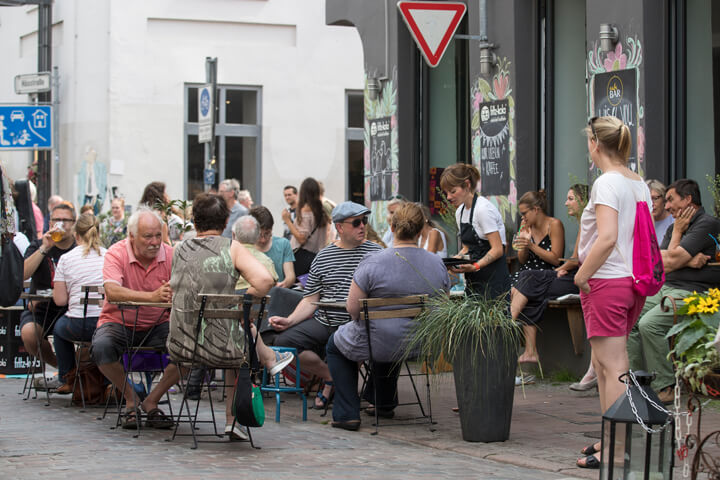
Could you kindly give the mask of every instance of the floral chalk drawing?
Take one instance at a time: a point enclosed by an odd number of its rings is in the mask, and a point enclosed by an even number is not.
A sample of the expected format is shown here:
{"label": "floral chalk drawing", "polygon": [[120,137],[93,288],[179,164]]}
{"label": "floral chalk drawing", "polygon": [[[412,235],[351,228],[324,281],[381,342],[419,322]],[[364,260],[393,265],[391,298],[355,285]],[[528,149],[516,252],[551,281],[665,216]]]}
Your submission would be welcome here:
{"label": "floral chalk drawing", "polygon": [[374,229],[381,235],[388,229],[386,214],[386,200],[370,201],[370,194],[371,189],[370,182],[371,169],[370,162],[370,120],[385,117],[390,117],[390,139],[392,180],[391,195],[394,196],[398,194],[399,186],[399,157],[397,115],[397,68],[393,67],[392,78],[383,83],[382,94],[375,100],[370,100],[367,87],[367,73],[365,77],[364,106],[365,111],[364,130],[364,187],[365,203],[372,212],[369,219]]}
{"label": "floral chalk drawing", "polygon": [[[496,195],[487,197],[499,210],[506,225],[514,225],[517,211],[516,164],[515,104],[512,92],[510,74],[510,62],[506,56],[498,61],[497,73],[492,77],[492,81],[488,82],[485,78],[479,77],[473,84],[470,94],[470,98],[472,106],[471,129],[472,135],[472,163],[480,169],[481,148],[480,131],[480,105],[485,102],[500,100],[507,100],[509,109],[509,157],[510,191],[508,195]],[[477,190],[482,194],[482,184],[478,181]]]}
{"label": "floral chalk drawing", "polygon": [[[605,53],[601,50],[599,42],[595,42],[593,49],[588,52],[587,71],[587,96],[588,102],[587,106],[588,118],[594,115],[595,102],[593,89],[594,79],[597,74],[632,69],[636,69],[636,90],[635,95],[638,100],[637,111],[638,123],[636,137],[634,141],[637,147],[638,165],[638,173],[644,177],[645,142],[644,125],[644,107],[640,99],[640,83],[641,66],[643,59],[643,50],[640,40],[636,36],[626,38],[624,46],[621,40],[616,45],[615,50]],[[590,178],[594,177],[594,166],[588,158]]]}

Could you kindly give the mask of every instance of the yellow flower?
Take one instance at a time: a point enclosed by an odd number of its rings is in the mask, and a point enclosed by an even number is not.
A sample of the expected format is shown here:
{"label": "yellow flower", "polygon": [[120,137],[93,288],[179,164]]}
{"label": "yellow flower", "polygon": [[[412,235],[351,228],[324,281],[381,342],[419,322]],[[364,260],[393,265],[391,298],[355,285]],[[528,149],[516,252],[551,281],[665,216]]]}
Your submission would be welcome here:
{"label": "yellow flower", "polygon": [[688,311],[687,313],[688,315],[692,315],[698,312],[698,310],[696,306],[695,305],[691,305],[688,307]]}
{"label": "yellow flower", "polygon": [[718,288],[710,288],[708,292],[709,296],[715,299],[720,299],[720,289]]}
{"label": "yellow flower", "polygon": [[697,309],[699,313],[708,313],[712,314],[718,311],[718,299],[715,299],[707,297],[705,298],[700,298],[698,303],[698,307]]}
{"label": "yellow flower", "polygon": [[685,304],[689,304],[696,300],[697,300],[697,296],[693,295],[690,296],[683,299],[683,300]]}

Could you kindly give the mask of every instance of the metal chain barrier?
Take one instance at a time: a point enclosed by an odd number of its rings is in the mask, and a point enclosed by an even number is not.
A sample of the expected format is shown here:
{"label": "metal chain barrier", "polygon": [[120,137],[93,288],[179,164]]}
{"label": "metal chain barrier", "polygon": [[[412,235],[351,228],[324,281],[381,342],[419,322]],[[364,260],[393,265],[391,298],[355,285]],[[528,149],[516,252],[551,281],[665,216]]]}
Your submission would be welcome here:
{"label": "metal chain barrier", "polygon": [[[680,412],[680,399],[681,395],[680,386],[680,375],[679,370],[676,370],[676,381],[674,389],[674,397],[673,404],[675,427],[675,439],[677,448],[676,452],[678,459],[682,461],[682,465],[683,478],[687,478],[690,476],[689,451],[686,440],[690,432],[690,428],[692,423],[691,412]],[[686,415],[686,434],[683,438],[682,431],[681,416]]]}
{"label": "metal chain barrier", "polygon": [[647,426],[637,412],[637,410],[630,393],[630,385],[626,376],[624,381],[626,388],[626,392],[630,405],[632,411],[638,423],[647,433],[653,434],[658,433],[666,429],[672,421],[674,417],[673,413],[669,411],[652,400],[639,385],[633,371],[629,369],[629,376],[632,380],[633,384],[637,387],[642,397],[652,406],[658,411],[666,413],[668,416],[666,423],[658,429],[653,429]]}

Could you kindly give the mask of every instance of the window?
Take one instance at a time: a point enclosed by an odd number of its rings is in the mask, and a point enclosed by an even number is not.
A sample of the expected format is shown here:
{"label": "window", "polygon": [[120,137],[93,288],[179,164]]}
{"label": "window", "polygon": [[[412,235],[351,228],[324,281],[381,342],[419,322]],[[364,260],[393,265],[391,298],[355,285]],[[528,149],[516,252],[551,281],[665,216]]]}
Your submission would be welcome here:
{"label": "window", "polygon": [[[215,135],[215,153],[217,174],[212,188],[216,188],[219,182],[227,178],[235,178],[240,182],[241,188],[249,190],[255,202],[259,204],[261,200],[261,110],[261,89],[257,87],[219,85],[216,92]],[[186,198],[191,199],[197,194],[204,191],[204,170],[210,159],[209,144],[198,144],[198,89],[201,84],[185,84],[185,121],[184,125],[185,149]]]}
{"label": "window", "polygon": [[346,91],[346,156],[348,177],[347,180],[347,190],[349,199],[354,202],[361,204],[365,204],[364,188],[364,163],[363,159],[364,153],[364,96],[362,91]]}

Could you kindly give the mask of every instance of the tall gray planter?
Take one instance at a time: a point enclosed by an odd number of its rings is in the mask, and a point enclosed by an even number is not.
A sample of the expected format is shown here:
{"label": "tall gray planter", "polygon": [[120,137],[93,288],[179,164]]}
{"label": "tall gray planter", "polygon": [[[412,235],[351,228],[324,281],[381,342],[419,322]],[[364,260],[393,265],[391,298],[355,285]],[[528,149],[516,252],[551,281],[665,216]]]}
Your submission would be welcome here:
{"label": "tall gray planter", "polygon": [[504,441],[509,438],[515,387],[515,372],[517,364],[517,353],[515,348],[509,346],[502,338],[484,339],[486,344],[482,348],[478,345],[473,347],[468,340],[459,348],[453,360],[454,379],[461,423],[462,436],[465,441],[476,442],[493,442]]}

